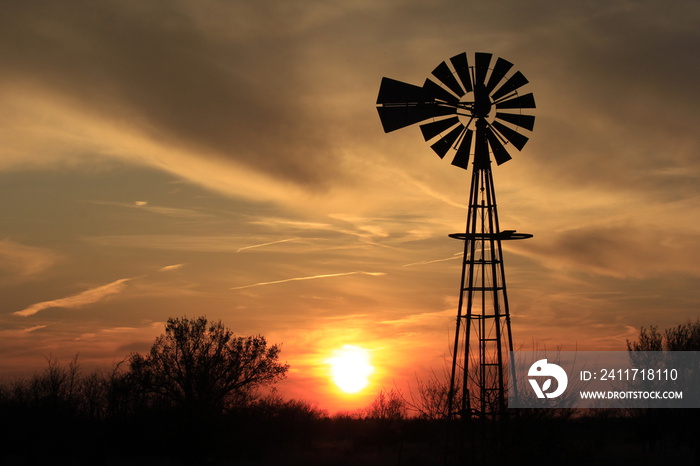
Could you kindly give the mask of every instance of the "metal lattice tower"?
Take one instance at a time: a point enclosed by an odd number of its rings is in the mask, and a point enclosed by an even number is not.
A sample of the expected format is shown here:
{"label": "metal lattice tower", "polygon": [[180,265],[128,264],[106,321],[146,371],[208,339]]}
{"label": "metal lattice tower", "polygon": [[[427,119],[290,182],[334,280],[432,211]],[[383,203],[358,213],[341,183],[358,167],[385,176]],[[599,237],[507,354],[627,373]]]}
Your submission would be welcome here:
{"label": "metal lattice tower", "polygon": [[509,74],[513,64],[499,57],[491,67],[492,55],[488,53],[475,53],[472,67],[465,52],[439,64],[432,72],[433,80],[427,78],[422,87],[383,77],[376,106],[385,132],[390,132],[419,122],[425,140],[431,142],[431,147],[442,159],[451,151],[454,155],[452,164],[464,169],[472,168],[469,202],[465,232],[448,235],[464,242],[464,248],[448,402],[450,416],[466,418],[499,414],[505,407],[505,393],[508,376],[505,371],[508,352],[513,350],[513,345],[501,241],[529,238],[533,235],[500,230],[491,165],[491,157],[499,165],[511,159],[507,146],[511,144],[520,151],[529,139],[519,129],[533,130],[535,116],[521,114],[521,108],[536,108],[532,93],[520,95],[517,90],[529,82],[519,71]]}
{"label": "metal lattice tower", "polygon": [[[525,239],[532,236],[510,230],[500,231],[492,172],[488,160],[483,167],[474,166],[471,182],[468,212],[465,233],[456,233],[449,236],[464,241],[464,248],[454,345],[453,349],[448,407],[449,412],[463,416],[493,414],[505,409],[505,390],[507,386],[504,361],[508,360],[508,352],[513,350],[512,333],[501,242],[505,240]],[[479,406],[472,406],[475,400]]]}

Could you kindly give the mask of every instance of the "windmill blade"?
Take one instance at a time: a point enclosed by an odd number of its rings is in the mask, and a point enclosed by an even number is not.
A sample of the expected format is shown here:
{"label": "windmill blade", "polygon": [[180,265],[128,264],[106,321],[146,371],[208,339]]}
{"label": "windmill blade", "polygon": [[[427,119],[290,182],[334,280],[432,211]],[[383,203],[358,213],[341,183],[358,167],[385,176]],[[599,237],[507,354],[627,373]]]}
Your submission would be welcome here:
{"label": "windmill blade", "polygon": [[452,130],[448,134],[431,145],[431,148],[438,154],[440,158],[443,158],[455,142],[463,132],[465,128],[462,124],[460,124]]}
{"label": "windmill blade", "polygon": [[515,97],[509,100],[501,101],[496,103],[496,107],[499,109],[510,109],[531,108],[535,108],[535,103],[533,94],[529,93],[521,96]]}
{"label": "windmill blade", "polygon": [[459,97],[462,97],[465,93],[462,89],[454,75],[444,60],[442,63],[435,68],[431,73],[437,78],[455,94]]}
{"label": "windmill blade", "polygon": [[492,131],[490,128],[485,128],[484,130],[486,138],[493,154],[497,164],[500,165],[506,162],[511,159],[511,157],[507,150],[498,138]]}
{"label": "windmill blade", "polygon": [[499,57],[497,60],[493,70],[486,85],[487,92],[491,92],[506,74],[511,68],[512,68],[513,64],[504,59]]}
{"label": "windmill blade", "polygon": [[441,106],[433,104],[432,105],[423,104],[419,105],[391,106],[377,107],[378,112],[385,132],[388,133],[434,117],[447,115],[457,113],[455,108]]}
{"label": "windmill blade", "polygon": [[383,76],[381,83],[379,93],[377,100],[377,105],[398,104],[414,104],[423,103],[427,101],[424,89],[421,87],[406,83]]}
{"label": "windmill blade", "polygon": [[492,97],[494,101],[498,100],[500,98],[521,87],[529,82],[522,73],[518,71],[511,76],[498,90],[493,93]]}
{"label": "windmill blade", "polygon": [[452,57],[450,60],[462,84],[465,91],[470,93],[473,89],[469,68],[468,59],[466,53],[462,53]]}
{"label": "windmill blade", "polygon": [[528,142],[529,138],[518,132],[508,127],[497,121],[494,121],[492,124],[493,128],[497,131],[519,150],[522,150],[525,144]]}
{"label": "windmill blade", "polygon": [[475,79],[474,86],[484,85],[487,72],[488,72],[490,63],[492,57],[492,53],[486,53],[477,52],[475,55]]}
{"label": "windmill blade", "polygon": [[460,143],[455,156],[451,164],[464,169],[468,169],[468,165],[469,161],[472,142],[473,136],[473,130],[467,129]]}
{"label": "windmill blade", "polygon": [[514,114],[508,113],[496,112],[495,118],[503,120],[513,124],[517,126],[525,128],[533,132],[534,126],[535,117],[531,115]]}
{"label": "windmill blade", "polygon": [[459,98],[458,98],[440,86],[436,83],[426,78],[423,88],[425,94],[428,98],[428,100],[433,101],[438,100],[454,104],[456,105],[459,101]]}
{"label": "windmill blade", "polygon": [[420,126],[421,131],[426,142],[432,139],[444,131],[452,127],[456,124],[459,124],[459,120],[457,116],[449,118],[440,120],[424,124]]}

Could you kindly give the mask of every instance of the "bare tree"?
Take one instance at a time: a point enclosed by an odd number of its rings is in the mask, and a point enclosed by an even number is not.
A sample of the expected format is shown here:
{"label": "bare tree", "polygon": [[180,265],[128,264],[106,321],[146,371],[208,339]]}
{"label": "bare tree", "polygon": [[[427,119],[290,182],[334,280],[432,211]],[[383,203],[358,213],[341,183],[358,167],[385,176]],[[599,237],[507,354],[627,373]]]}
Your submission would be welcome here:
{"label": "bare tree", "polygon": [[646,327],[642,327],[637,341],[626,340],[628,351],[661,351],[663,344],[663,337],[658,331],[656,326],[652,326],[647,329]]}
{"label": "bare tree", "polygon": [[[449,417],[448,408],[448,398],[450,385],[449,380],[449,376],[444,376],[440,379],[433,371],[431,377],[425,380],[416,379],[416,388],[410,391],[410,400],[406,400],[408,407],[417,414],[418,418],[433,420],[447,419]],[[460,399],[459,394],[454,399]]]}
{"label": "bare tree", "polygon": [[688,320],[686,323],[675,326],[666,330],[664,335],[665,339],[665,349],[669,351],[700,351],[700,318],[694,322]]}
{"label": "bare tree", "polygon": [[375,399],[366,409],[366,418],[372,419],[389,420],[400,420],[406,417],[407,408],[405,400],[398,390],[394,389],[387,391],[383,389],[377,395]]}
{"label": "bare tree", "polygon": [[216,413],[245,401],[255,387],[274,383],[284,377],[289,365],[277,363],[281,347],[274,345],[268,347],[264,336],[237,337],[219,321],[211,323],[204,317],[193,318],[169,318],[164,334],[158,337],[147,355],[133,354],[129,357],[130,374],[144,391],[166,400],[175,405],[200,413]]}
{"label": "bare tree", "polygon": [[629,352],[636,351],[636,352],[645,351],[700,351],[700,318],[694,322],[689,320],[685,323],[666,329],[663,333],[659,332],[657,326],[643,327],[640,329],[640,333],[636,341],[626,340],[627,346]]}

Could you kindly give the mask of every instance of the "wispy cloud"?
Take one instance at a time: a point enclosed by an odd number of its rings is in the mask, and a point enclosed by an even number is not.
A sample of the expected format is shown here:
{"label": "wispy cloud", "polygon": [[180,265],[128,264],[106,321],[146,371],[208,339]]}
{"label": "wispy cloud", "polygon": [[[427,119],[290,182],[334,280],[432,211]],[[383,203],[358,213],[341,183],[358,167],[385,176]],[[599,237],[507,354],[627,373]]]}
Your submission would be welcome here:
{"label": "wispy cloud", "polygon": [[181,218],[198,218],[209,217],[212,215],[191,209],[183,208],[160,206],[151,205],[148,201],[135,201],[132,203],[105,201],[89,201],[89,203],[96,205],[101,205],[119,207],[132,209],[136,209],[170,217]]}
{"label": "wispy cloud", "polygon": [[332,274],[325,274],[302,277],[298,277],[287,279],[267,282],[263,282],[231,288],[232,290],[236,290],[255,287],[278,284],[294,281],[299,281],[319,279],[353,275],[382,276],[386,274],[382,272],[372,272],[357,271],[353,272],[349,272]]}
{"label": "wispy cloud", "polygon": [[410,326],[423,325],[427,322],[431,322],[433,323],[437,320],[443,320],[447,317],[451,317],[455,311],[451,309],[450,309],[440,311],[419,313],[405,316],[399,319],[381,321],[380,323],[383,324],[397,326]]}
{"label": "wispy cloud", "polygon": [[43,271],[55,264],[59,257],[59,255],[48,249],[29,246],[7,239],[0,239],[0,268],[7,269],[17,275],[22,276],[29,276],[34,275]]}
{"label": "wispy cloud", "polygon": [[438,192],[434,189],[424,183],[419,181],[405,173],[399,172],[409,183],[416,187],[419,191],[452,207],[456,207],[458,208],[465,209],[466,205],[462,203],[456,202],[450,198],[446,195]]}
{"label": "wispy cloud", "polygon": [[186,264],[174,264],[172,265],[165,266],[157,270],[160,272],[176,270],[181,268]]}
{"label": "wispy cloud", "polygon": [[295,241],[299,240],[299,238],[289,238],[291,239],[286,239],[259,244],[242,247],[236,250],[236,252],[240,252],[246,250],[263,247],[276,244],[288,242]]}
{"label": "wispy cloud", "polygon": [[432,260],[428,260],[405,264],[401,267],[408,267],[420,265],[424,265],[434,263],[448,261],[456,259],[463,255],[462,254],[461,252],[457,253],[450,257],[446,258]]}
{"label": "wispy cloud", "polygon": [[76,308],[97,302],[108,296],[122,292],[126,286],[126,284],[132,278],[126,278],[117,280],[108,284],[87,290],[72,296],[34,304],[25,309],[13,313],[13,315],[23,316],[24,317],[33,315],[43,310],[51,308]]}
{"label": "wispy cloud", "polygon": [[33,326],[22,330],[23,333],[29,333],[48,327],[45,325],[36,325],[38,326]]}
{"label": "wispy cloud", "polygon": [[222,235],[212,236],[154,234],[152,235],[109,235],[89,237],[83,237],[84,241],[98,246],[107,247],[137,247],[152,250],[160,249],[186,251],[202,251],[213,252],[232,251],[234,247],[232,244],[236,239],[235,237]]}

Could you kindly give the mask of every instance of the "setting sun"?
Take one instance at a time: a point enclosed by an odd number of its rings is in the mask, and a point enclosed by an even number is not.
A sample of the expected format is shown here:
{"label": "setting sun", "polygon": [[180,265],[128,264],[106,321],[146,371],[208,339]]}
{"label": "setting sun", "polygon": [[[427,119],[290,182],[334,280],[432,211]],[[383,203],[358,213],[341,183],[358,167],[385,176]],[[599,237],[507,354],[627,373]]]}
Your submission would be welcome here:
{"label": "setting sun", "polygon": [[329,358],[327,362],[331,367],[331,377],[333,381],[341,391],[351,394],[359,392],[368,385],[368,377],[374,372],[374,368],[370,363],[370,359],[368,350],[354,345],[346,345],[334,351],[333,357]]}

